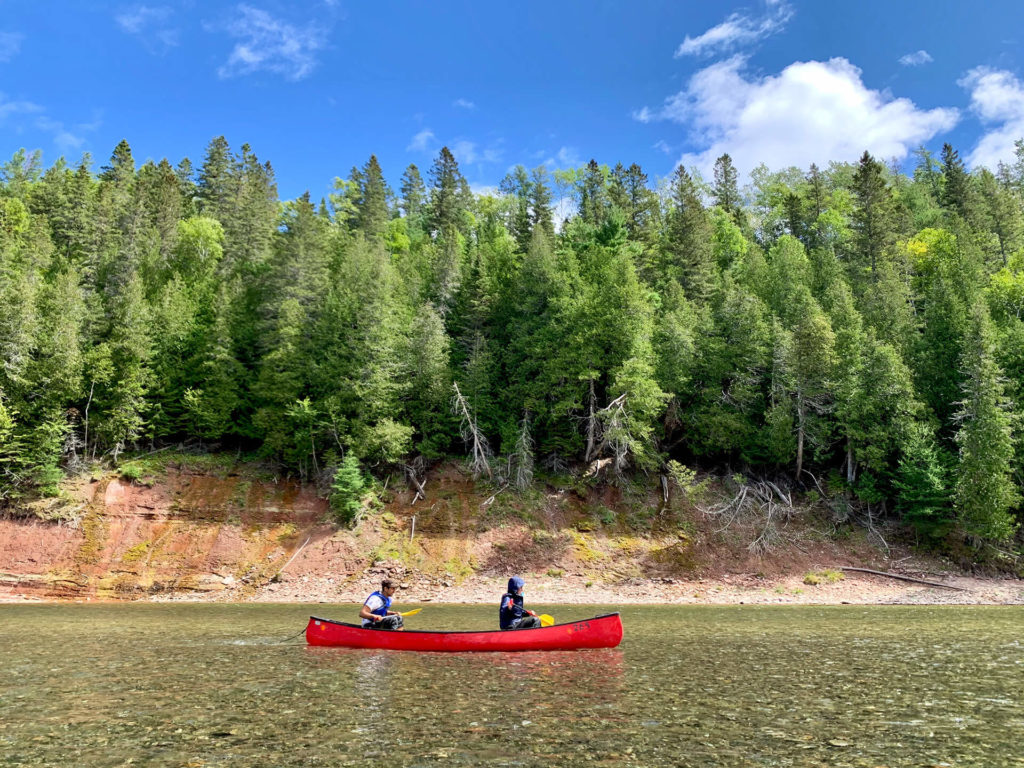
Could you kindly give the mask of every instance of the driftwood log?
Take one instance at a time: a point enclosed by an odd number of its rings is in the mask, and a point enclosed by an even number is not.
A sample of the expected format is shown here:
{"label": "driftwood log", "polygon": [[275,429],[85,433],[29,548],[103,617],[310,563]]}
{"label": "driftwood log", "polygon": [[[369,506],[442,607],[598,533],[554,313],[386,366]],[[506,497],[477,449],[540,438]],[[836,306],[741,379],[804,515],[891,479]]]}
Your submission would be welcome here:
{"label": "driftwood log", "polygon": [[930,586],[958,591],[970,591],[963,588],[893,573],[855,567],[837,566],[844,571],[857,572],[886,577],[909,582],[918,583]]}

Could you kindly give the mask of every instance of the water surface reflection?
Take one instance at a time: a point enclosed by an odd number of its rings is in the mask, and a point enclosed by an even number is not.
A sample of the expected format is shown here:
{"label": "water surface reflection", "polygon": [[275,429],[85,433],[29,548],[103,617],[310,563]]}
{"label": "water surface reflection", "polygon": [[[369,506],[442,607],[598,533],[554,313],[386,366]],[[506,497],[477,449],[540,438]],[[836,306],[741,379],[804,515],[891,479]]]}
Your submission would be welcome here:
{"label": "water surface reflection", "polygon": [[[625,639],[619,649],[519,654],[425,654],[307,647],[292,636],[311,613],[345,619],[355,608],[249,605],[108,605],[104,606],[0,606],[0,765],[104,766],[569,765],[627,766],[1024,766],[1024,610],[986,607],[627,608],[623,612]],[[481,628],[494,622],[491,608],[429,606],[416,627]],[[566,620],[606,612],[607,607],[550,607]]]}

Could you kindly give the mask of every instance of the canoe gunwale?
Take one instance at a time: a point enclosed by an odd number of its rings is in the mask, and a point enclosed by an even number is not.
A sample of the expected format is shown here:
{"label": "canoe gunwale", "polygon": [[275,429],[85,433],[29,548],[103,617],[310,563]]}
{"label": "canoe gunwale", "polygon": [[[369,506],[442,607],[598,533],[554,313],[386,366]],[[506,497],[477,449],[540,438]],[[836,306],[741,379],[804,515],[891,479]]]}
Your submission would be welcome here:
{"label": "canoe gunwale", "polygon": [[[403,630],[406,635],[413,634],[446,635],[503,635],[513,632],[517,633],[533,631],[530,629],[512,630],[414,630],[406,628]],[[360,624],[356,624],[310,615],[310,621],[317,621],[353,629],[361,630],[378,634],[388,630],[367,629]],[[619,611],[581,619],[532,629],[551,629],[568,626],[586,621],[593,621],[620,616]]]}
{"label": "canoe gunwale", "polygon": [[502,652],[578,650],[615,647],[621,642],[623,629],[619,613],[615,612],[552,626],[518,630],[469,630],[439,631],[423,630],[389,631],[369,629],[350,623],[311,617],[307,625],[306,638],[309,645],[342,648],[355,648],[394,651],[435,652]]}

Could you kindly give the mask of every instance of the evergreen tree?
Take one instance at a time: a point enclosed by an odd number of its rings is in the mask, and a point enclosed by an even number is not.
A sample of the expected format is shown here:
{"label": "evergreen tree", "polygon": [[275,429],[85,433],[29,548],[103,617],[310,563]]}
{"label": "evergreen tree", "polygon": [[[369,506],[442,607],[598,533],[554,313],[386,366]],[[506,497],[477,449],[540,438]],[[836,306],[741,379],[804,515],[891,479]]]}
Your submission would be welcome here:
{"label": "evergreen tree", "polygon": [[729,154],[727,153],[719,157],[714,164],[713,173],[712,198],[715,205],[719,207],[730,215],[738,225],[743,226],[744,222],[742,215],[741,200],[738,183],[738,173]]}
{"label": "evergreen tree", "polygon": [[[852,227],[855,235],[855,263],[863,270],[869,270],[873,280],[886,251],[892,244],[895,238],[895,205],[885,180],[883,166],[866,151],[860,160],[853,178],[853,188],[856,204],[853,215]],[[855,284],[859,284],[859,275],[853,275]]]}
{"label": "evergreen tree", "polygon": [[610,203],[607,190],[606,169],[603,168],[592,158],[583,170],[579,185],[579,210],[582,221],[596,227],[603,225],[608,215]]}
{"label": "evergreen tree", "polygon": [[1013,430],[1014,416],[1004,392],[1003,375],[995,361],[991,323],[986,306],[980,302],[972,308],[969,329],[963,356],[964,397],[954,418],[959,427],[955,439],[960,451],[954,493],[958,522],[968,536],[975,540],[1005,541],[1012,536],[1017,527],[1011,511],[1020,503],[1021,497],[1011,473],[1013,454]]}
{"label": "evergreen tree", "polygon": [[431,169],[430,175],[432,186],[430,197],[430,229],[435,235],[449,242],[453,241],[457,233],[463,230],[465,224],[464,217],[468,204],[466,193],[467,185],[459,169],[458,164],[448,147],[443,146]]}
{"label": "evergreen tree", "polygon": [[958,153],[950,144],[944,143],[941,155],[942,177],[939,200],[944,208],[959,215],[966,220],[971,216],[971,200],[970,178]]}
{"label": "evergreen tree", "polygon": [[360,194],[357,209],[357,225],[363,232],[367,238],[379,237],[383,234],[390,216],[388,208],[388,200],[390,193],[384,180],[379,163],[375,155],[372,154],[359,175]]}
{"label": "evergreen tree", "polygon": [[525,251],[529,243],[531,232],[531,217],[530,204],[532,182],[525,168],[521,165],[517,165],[511,172],[506,175],[499,185],[499,191],[508,199],[509,210],[507,218],[507,228],[509,232],[516,240],[521,251]]}
{"label": "evergreen tree", "polygon": [[236,180],[233,176],[232,169],[234,161],[229,145],[224,136],[219,136],[211,140],[207,148],[205,158],[198,177],[197,194],[200,210],[203,214],[217,219],[223,222],[229,214],[235,194]]}
{"label": "evergreen tree", "polygon": [[551,189],[549,185],[547,169],[543,166],[539,166],[531,172],[529,199],[531,235],[535,229],[540,228],[549,240],[555,236],[553,220]]}
{"label": "evergreen tree", "polygon": [[671,189],[671,206],[667,216],[665,237],[666,263],[663,273],[666,278],[679,280],[689,298],[701,301],[706,299],[714,286],[715,267],[712,246],[712,232],[709,220],[692,179],[681,164],[673,175]]}

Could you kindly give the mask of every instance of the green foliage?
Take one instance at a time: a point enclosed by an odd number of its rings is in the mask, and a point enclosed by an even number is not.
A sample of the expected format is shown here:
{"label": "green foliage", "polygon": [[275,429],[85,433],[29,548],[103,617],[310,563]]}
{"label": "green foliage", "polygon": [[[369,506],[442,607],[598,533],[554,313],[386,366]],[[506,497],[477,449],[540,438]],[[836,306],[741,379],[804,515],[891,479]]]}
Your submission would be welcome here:
{"label": "green foliage", "polygon": [[[339,181],[325,201],[278,199],[272,167],[245,145],[236,151],[217,136],[200,163],[136,162],[128,142],[120,142],[98,174],[89,159],[42,168],[39,156],[18,151],[0,170],[0,499],[56,493],[65,468],[93,458],[121,462],[127,476],[149,477],[159,470],[140,454],[181,442],[257,452],[282,471],[319,482],[334,467],[332,509],[345,524],[358,520],[371,472],[458,455],[466,445],[449,400],[457,382],[476,428],[526,495],[534,474],[572,475],[590,487],[610,481],[627,488],[632,474],[665,466],[689,497],[701,487],[683,463],[741,467],[748,473],[829,476],[864,502],[880,504],[927,537],[1014,544],[1022,506],[1016,485],[1024,471],[1024,434],[1016,404],[1024,395],[1024,161],[994,170],[968,169],[950,145],[935,159],[922,149],[912,177],[889,169],[869,155],[822,169],[737,169],[727,154],[717,159],[710,185],[680,168],[656,190],[640,166],[597,162],[563,170],[512,168],[499,195],[473,195],[451,151],[442,148],[425,182],[414,165],[405,170],[395,197],[374,155]],[[555,230],[552,199],[572,198],[576,213]],[[635,508],[622,522],[645,527],[651,520]]]}
{"label": "green foliage", "polygon": [[954,499],[959,521],[966,533],[973,538],[1003,541],[1009,540],[1018,526],[1010,511],[1021,502],[1021,495],[1012,476],[1013,443],[1012,427],[1015,420],[1011,405],[1005,396],[1001,373],[993,355],[993,340],[987,308],[980,303],[974,308],[963,363],[965,376],[964,395],[956,419],[961,426],[955,438],[960,451]]}
{"label": "green foliage", "polygon": [[701,481],[697,481],[697,471],[671,459],[666,465],[667,472],[678,488],[690,502],[697,503],[703,500],[710,484],[710,477]]}
{"label": "green foliage", "polygon": [[341,525],[353,527],[361,520],[363,508],[363,499],[367,486],[367,482],[361,470],[359,460],[350,452],[335,472],[329,497],[329,503],[336,521]]}
{"label": "green foliage", "polygon": [[803,578],[803,583],[814,586],[822,584],[833,584],[845,579],[845,575],[842,571],[831,569],[826,569],[822,571],[812,571],[805,574]]}

